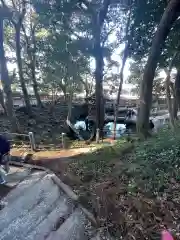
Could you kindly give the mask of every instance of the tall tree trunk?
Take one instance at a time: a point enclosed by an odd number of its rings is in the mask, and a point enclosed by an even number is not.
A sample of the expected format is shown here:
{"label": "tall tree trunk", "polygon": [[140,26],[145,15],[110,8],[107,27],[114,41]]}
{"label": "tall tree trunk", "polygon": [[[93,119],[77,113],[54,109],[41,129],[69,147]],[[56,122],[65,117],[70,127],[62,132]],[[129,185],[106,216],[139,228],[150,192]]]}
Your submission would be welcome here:
{"label": "tall tree trunk", "polygon": [[173,98],[173,118],[176,120],[178,120],[178,114],[177,116],[178,111],[178,107],[176,98]]}
{"label": "tall tree trunk", "polygon": [[169,114],[169,118],[171,127],[174,128],[174,121],[173,108],[171,96],[170,85],[170,72],[168,72],[165,82],[166,88],[166,95],[167,103]]}
{"label": "tall tree trunk", "polygon": [[102,83],[103,79],[103,75],[104,63],[103,57],[102,48],[100,44],[100,35],[98,40],[97,38],[96,40],[97,42],[95,48],[96,53],[95,58],[96,63],[95,76],[96,86],[95,90],[96,100],[96,129],[99,129],[100,131],[100,136],[104,135],[103,134],[104,116],[104,110],[103,91]]}
{"label": "tall tree trunk", "polygon": [[96,129],[100,129],[100,136],[103,136],[104,116],[104,103],[103,88],[102,84],[103,78],[104,65],[103,52],[103,47],[101,44],[101,33],[103,26],[104,22],[106,18],[109,6],[111,1],[109,0],[103,0],[103,2],[99,13],[97,13],[94,23],[94,33],[93,31],[94,39],[94,55],[96,64],[95,75],[96,87],[95,91],[96,99]]}
{"label": "tall tree trunk", "polygon": [[69,94],[67,103],[68,105],[68,109],[67,120],[71,121],[72,111],[72,104],[73,94],[71,91],[70,94]]}
{"label": "tall tree trunk", "polygon": [[38,90],[38,84],[36,80],[35,69],[34,65],[36,65],[34,63],[30,64],[34,66],[31,67],[32,80],[33,84],[33,88],[35,96],[37,102],[37,106],[41,108],[42,106],[43,108],[43,104],[42,104],[40,96]]}
{"label": "tall tree trunk", "polygon": [[34,33],[35,29],[36,28],[32,28],[31,26],[32,39],[33,47],[32,51],[29,52],[30,56],[29,55],[31,62],[31,70],[32,76],[33,88],[37,103],[37,105],[41,108],[43,106],[41,100],[38,90],[38,83],[37,83],[35,71],[36,71],[36,46],[35,31]]}
{"label": "tall tree trunk", "polygon": [[116,138],[116,128],[117,120],[118,110],[120,102],[120,99],[122,88],[123,83],[124,79],[124,68],[127,60],[128,54],[128,50],[129,46],[128,42],[125,47],[123,55],[122,64],[120,72],[120,82],[118,90],[117,99],[115,107],[114,118],[114,132],[113,130],[114,134],[114,141]]}
{"label": "tall tree trunk", "polygon": [[[32,44],[30,41],[29,37],[27,36],[25,28],[23,24],[22,25],[22,29],[24,33],[24,35],[26,42],[27,48],[27,52],[30,63],[31,73],[33,85],[33,88],[35,96],[37,103],[37,104],[40,108],[44,106],[43,105],[41,101],[38,89],[38,84],[36,78],[36,46],[36,42],[35,33],[36,25],[32,26],[32,22],[31,21],[30,30],[31,28]],[[33,47],[30,46],[33,45]]]}
{"label": "tall tree trunk", "polygon": [[174,86],[175,90],[175,95],[178,109],[180,109],[180,69],[177,69],[177,73]]}
{"label": "tall tree trunk", "polygon": [[0,89],[0,103],[3,109],[5,114],[7,115],[6,107],[5,104],[3,91]]}
{"label": "tall tree trunk", "polygon": [[19,132],[19,128],[16,117],[15,116],[13,108],[13,103],[11,85],[11,81],[9,77],[7,67],[4,48],[3,42],[4,44],[4,38],[3,23],[3,19],[0,18],[0,59],[1,75],[1,79],[6,100],[6,106],[7,114],[9,118],[10,124],[11,122],[11,127],[13,132]]}
{"label": "tall tree trunk", "polygon": [[157,65],[158,59],[161,53],[165,40],[167,37],[169,33],[173,23],[175,22],[179,15],[180,5],[180,1],[178,0],[173,0],[169,1],[168,5],[163,15],[156,33],[152,44],[151,51],[149,55],[148,59],[144,72],[142,84],[142,90],[140,98],[140,107],[137,126],[138,131],[146,137],[148,135],[149,125],[149,120],[150,110],[152,102],[152,95],[153,81]]}
{"label": "tall tree trunk", "polygon": [[[117,99],[115,107],[114,118],[114,141],[116,138],[116,128],[117,120],[118,110],[120,102],[120,99],[122,88],[123,83],[124,79],[124,70],[126,62],[128,57],[129,51],[129,37],[128,39],[129,33],[129,29],[131,18],[131,7],[128,12],[128,17],[126,25],[125,36],[126,41],[124,50],[123,55],[121,68],[120,73],[120,82],[118,90]],[[131,36],[132,34],[134,32],[131,32]]]}
{"label": "tall tree trunk", "polygon": [[[166,96],[168,109],[169,113],[170,123],[172,128],[174,128],[175,118],[177,118],[177,110],[176,112],[177,107],[175,94],[174,87],[170,80],[171,78],[171,72],[173,67],[174,61],[176,58],[178,54],[178,51],[176,51],[173,56],[170,62],[169,67],[166,71],[166,69],[163,70],[165,71],[167,76],[166,77],[165,83],[166,89]],[[172,89],[173,97],[173,102],[171,96],[171,91]]]}
{"label": "tall tree trunk", "polygon": [[171,81],[171,88],[173,96],[173,104],[172,102],[173,106],[173,116],[175,120],[178,120],[178,115],[177,117],[178,109],[178,105],[176,97],[176,93],[175,84],[174,85]]}
{"label": "tall tree trunk", "polygon": [[18,69],[19,73],[19,77],[22,90],[24,98],[25,103],[27,108],[30,115],[32,114],[32,108],[31,106],[29,97],[25,83],[24,77],[23,75],[22,62],[21,53],[20,36],[20,26],[17,24],[15,27],[15,32],[16,48],[16,53]]}

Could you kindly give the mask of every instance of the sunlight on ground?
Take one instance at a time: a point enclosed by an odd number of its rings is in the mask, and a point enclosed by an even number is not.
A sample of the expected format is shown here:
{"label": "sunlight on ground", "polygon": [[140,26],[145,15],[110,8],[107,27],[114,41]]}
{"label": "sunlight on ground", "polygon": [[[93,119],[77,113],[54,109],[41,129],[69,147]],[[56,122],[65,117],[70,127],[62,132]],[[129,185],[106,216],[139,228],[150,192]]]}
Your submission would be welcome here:
{"label": "sunlight on ground", "polygon": [[27,153],[33,154],[33,159],[38,160],[36,159],[42,158],[40,159],[47,158],[53,158],[70,157],[75,156],[81,154],[95,151],[98,148],[96,147],[88,147],[84,148],[69,149],[65,150],[52,150],[46,151],[32,152],[31,150],[23,149],[17,149],[15,148],[11,150],[11,155],[16,156],[20,156],[20,157]]}
{"label": "sunlight on ground", "polygon": [[35,152],[32,151],[28,148],[27,147],[17,148],[14,147],[11,151],[11,155],[21,157],[28,153],[31,154],[33,154],[33,159],[37,159],[36,160],[39,158],[43,159],[44,158],[57,158],[70,157],[91,152],[93,152],[98,149],[101,148],[108,146],[115,143],[115,141],[106,139],[103,143],[101,141],[98,145],[94,142],[93,142],[89,145],[85,144],[84,142],[76,141],[71,145],[71,148],[67,149],[56,148],[54,149],[52,148],[49,150],[46,149]]}
{"label": "sunlight on ground", "polygon": [[85,153],[91,152],[96,150],[96,147],[89,147],[85,148],[81,148],[73,149],[52,151],[43,151],[35,153],[34,152],[33,159],[44,158],[55,158],[66,157],[70,157]]}

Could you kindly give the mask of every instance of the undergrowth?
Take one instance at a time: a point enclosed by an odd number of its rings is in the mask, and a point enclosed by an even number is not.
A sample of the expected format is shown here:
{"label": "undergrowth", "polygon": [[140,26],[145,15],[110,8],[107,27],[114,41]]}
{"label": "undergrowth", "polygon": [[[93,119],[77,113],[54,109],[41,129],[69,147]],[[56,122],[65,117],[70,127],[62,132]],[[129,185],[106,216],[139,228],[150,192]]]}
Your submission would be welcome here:
{"label": "undergrowth", "polygon": [[136,144],[135,150],[133,154],[129,160],[125,165],[125,169],[127,174],[135,178],[136,183],[143,186],[145,190],[151,192],[156,195],[161,192],[164,192],[170,182],[174,180],[179,181],[180,179],[180,127],[176,127],[176,129],[174,130],[166,128],[161,130],[157,135],[147,140],[147,141]]}
{"label": "undergrowth", "polygon": [[180,209],[180,126],[177,126],[174,131],[167,127],[163,129],[145,141],[141,141],[136,138],[130,139],[122,139],[114,145],[99,145],[96,150],[88,153],[79,155],[63,162],[59,160],[53,162],[49,164],[52,170],[61,177],[64,182],[73,187],[73,188],[79,196],[79,200],[84,207],[88,208],[95,216],[100,228],[109,232],[113,239],[134,240],[160,240],[160,233],[163,228],[168,228],[172,233],[175,238],[180,240],[180,216],[179,218]]}
{"label": "undergrowth", "polygon": [[81,173],[86,174],[88,171],[88,174],[91,170],[95,177],[101,177],[105,174],[112,173],[114,174],[113,170],[117,170],[117,166],[116,163],[120,163],[121,169],[119,169],[118,174],[125,174],[129,179],[133,179],[134,185],[138,185],[144,188],[144,190],[153,192],[155,194],[164,190],[167,183],[172,179],[180,180],[180,127],[176,127],[176,129],[172,130],[168,128],[163,129],[157,134],[145,141],[128,142],[124,139],[119,141],[113,146],[109,146],[101,148],[94,152],[83,155],[79,157],[73,163],[77,166],[76,170],[80,170]]}
{"label": "undergrowth", "polygon": [[180,201],[180,128],[178,125],[174,131],[167,127],[163,129],[157,134],[145,141],[130,141],[122,140],[113,146],[100,149],[95,152],[78,157],[70,167],[74,172],[82,180],[82,185],[75,187],[79,195],[85,197],[84,202],[88,202],[91,209],[97,218],[101,227],[107,228],[110,233],[117,239],[131,240],[132,239],[160,239],[160,231],[165,227],[169,228],[176,238],[180,240],[180,227],[179,223]]}
{"label": "undergrowth", "polygon": [[119,140],[115,145],[102,147],[91,153],[83,154],[75,159],[74,163],[72,163],[70,167],[74,169],[78,175],[80,174],[84,175],[88,174],[88,176],[91,172],[93,179],[101,178],[105,175],[111,173],[112,169],[112,165],[114,164],[114,160],[117,159],[132,150],[133,146],[133,142],[128,142],[124,139]]}

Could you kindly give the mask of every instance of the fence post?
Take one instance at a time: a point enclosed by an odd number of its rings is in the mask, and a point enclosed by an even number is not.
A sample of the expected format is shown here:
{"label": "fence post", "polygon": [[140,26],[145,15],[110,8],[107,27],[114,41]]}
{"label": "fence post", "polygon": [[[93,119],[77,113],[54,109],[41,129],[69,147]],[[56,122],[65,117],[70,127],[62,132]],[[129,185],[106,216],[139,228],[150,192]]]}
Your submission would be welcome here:
{"label": "fence post", "polygon": [[99,143],[100,135],[100,129],[98,127],[96,130],[96,143]]}
{"label": "fence post", "polygon": [[65,148],[65,144],[66,146],[65,141],[65,135],[67,134],[63,133],[61,134],[61,138],[62,148],[66,149]]}
{"label": "fence post", "polygon": [[28,133],[30,142],[31,148],[34,152],[36,150],[36,146],[35,142],[34,133],[33,132],[29,132],[29,135]]}

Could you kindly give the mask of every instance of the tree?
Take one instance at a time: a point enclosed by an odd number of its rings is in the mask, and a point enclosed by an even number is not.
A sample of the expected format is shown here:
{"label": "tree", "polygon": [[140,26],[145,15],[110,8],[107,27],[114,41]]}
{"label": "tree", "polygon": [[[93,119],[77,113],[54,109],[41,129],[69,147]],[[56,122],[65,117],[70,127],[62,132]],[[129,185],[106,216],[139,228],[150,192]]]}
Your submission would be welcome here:
{"label": "tree", "polygon": [[83,88],[85,92],[85,99],[86,99],[93,94],[93,93],[95,89],[94,90],[95,85],[94,83],[94,79],[91,73],[85,73],[80,79],[81,83],[82,81]]}
{"label": "tree", "polygon": [[110,4],[110,0],[104,0],[102,4],[102,6],[100,6],[100,10],[96,15],[94,20],[93,18],[94,24],[93,34],[94,42],[94,55],[96,64],[95,71],[95,79],[96,85],[95,89],[96,97],[96,128],[100,130],[100,134],[102,135],[103,128],[104,122],[104,112],[102,112],[104,108],[102,98],[103,100],[103,91],[102,87],[103,75],[104,66],[103,53],[103,49],[101,43],[101,38],[102,30],[108,11],[109,6]]}
{"label": "tree", "polygon": [[175,80],[175,95],[177,102],[178,107],[180,110],[180,71],[178,68]]}
{"label": "tree", "polygon": [[23,24],[22,23],[22,28],[24,35],[26,46],[26,50],[28,58],[28,61],[27,66],[30,70],[30,76],[32,80],[32,83],[35,96],[37,103],[37,104],[41,109],[42,105],[42,104],[38,89],[38,83],[36,77],[36,70],[37,62],[36,58],[37,52],[36,42],[36,38],[35,34],[38,26],[38,21],[35,16],[35,12],[33,11],[32,6],[29,6],[29,10],[30,12],[28,18],[29,16],[29,22],[28,35],[26,30],[27,28],[27,23]]}
{"label": "tree", "polygon": [[2,0],[1,1],[3,6],[7,8],[10,8],[8,9],[14,13],[10,16],[12,17],[8,19],[8,26],[10,27],[13,25],[15,32],[14,31],[14,36],[12,36],[13,40],[15,37],[15,46],[13,43],[15,54],[16,52],[17,65],[18,69],[19,79],[23,94],[26,106],[30,115],[32,115],[32,110],[28,93],[25,82],[23,69],[22,52],[22,48],[21,35],[22,25],[25,18],[27,5],[25,0],[20,1],[20,0],[14,1],[16,0],[13,0],[10,2]]}
{"label": "tree", "polygon": [[[38,89],[37,75],[38,61],[37,46],[36,48],[37,42],[36,36],[41,30],[41,26],[40,28],[37,15],[35,12],[31,3],[15,1],[13,0],[12,4],[7,6],[15,12],[15,16],[10,22],[6,23],[5,30],[5,37],[6,43],[9,48],[9,51],[15,52],[17,56],[21,56],[20,61],[21,62],[17,61],[18,57],[16,59],[14,62],[16,62],[22,66],[22,71],[18,71],[23,77],[23,80],[24,81],[20,81],[21,88],[24,89],[23,92],[28,100],[25,102],[29,101],[29,97],[27,91],[26,85],[32,85],[38,106],[41,107],[42,105]],[[17,43],[19,42],[15,41],[15,35],[18,36],[17,30],[18,30],[16,26],[18,23],[20,16],[23,12],[23,4],[25,4],[26,8],[22,21],[19,33],[20,33],[20,55],[17,52]],[[19,81],[22,78],[19,77]],[[10,23],[13,22],[13,24]]]}
{"label": "tree", "polygon": [[[137,62],[133,61],[130,65],[130,74],[127,80],[128,82],[129,83],[133,85],[133,87],[131,91],[137,95],[138,98],[140,95],[140,87],[142,80],[144,68],[144,62],[140,63],[139,61]],[[153,83],[153,89],[152,93],[153,103],[154,101],[156,102],[161,98],[165,96],[165,79],[160,75],[161,71],[162,70],[158,68],[155,73],[155,75]]]}
{"label": "tree", "polygon": [[140,85],[142,80],[144,67],[143,63],[137,62],[138,61],[134,61],[130,63],[130,74],[127,79],[128,83],[132,84],[133,86],[132,92],[134,92],[138,97],[140,94]]}
{"label": "tree", "polygon": [[[64,51],[64,55],[58,54],[59,59],[62,61],[63,57],[67,53],[67,49],[73,56],[75,51],[82,54],[87,59],[94,58],[95,62],[95,69],[94,73],[96,89],[96,126],[102,130],[104,122],[104,117],[102,97],[104,73],[104,67],[105,59],[109,59],[115,48],[119,46],[119,41],[109,42],[109,35],[114,34],[120,36],[121,28],[120,26],[124,24],[121,15],[123,9],[128,7],[123,7],[119,1],[106,0],[96,1],[78,1],[74,0],[70,3],[66,0],[60,2],[55,0],[51,4],[46,1],[40,2],[38,1],[34,3],[35,8],[39,16],[41,24],[44,28],[48,29],[49,39],[51,38],[50,42],[51,48],[47,45],[47,40],[44,44],[44,48],[49,49],[55,49],[55,52]],[[73,44],[77,46],[72,49]],[[66,44],[63,43],[66,38]]]}
{"label": "tree", "polygon": [[11,21],[14,26],[15,30],[15,35],[16,51],[17,63],[19,75],[19,79],[21,84],[22,91],[23,93],[26,106],[30,115],[32,114],[32,110],[28,93],[25,82],[23,70],[23,66],[21,54],[21,31],[23,22],[26,12],[26,6],[27,8],[26,1],[24,0],[22,2],[18,1],[17,4],[21,5],[22,9],[21,11],[17,11],[14,1],[12,1],[13,6],[14,8],[17,12],[17,16],[15,16],[15,19],[13,18],[12,17]]}
{"label": "tree", "polygon": [[42,80],[41,85],[52,92],[52,94],[55,98],[52,105],[52,109],[58,98],[58,93],[63,92],[66,102],[68,105],[68,118],[70,118],[71,113],[72,101],[73,95],[81,89],[82,83],[80,80],[86,65],[86,59],[82,55],[79,50],[79,44],[75,38],[73,38],[72,30],[71,27],[73,10],[76,4],[76,0],[71,2],[65,0],[60,3],[59,1],[55,1],[51,3],[45,1],[41,2],[38,1],[33,4],[36,11],[38,15],[38,20],[40,28],[44,34],[39,34],[40,37],[36,36],[36,47],[39,54],[39,67],[41,79]]}
{"label": "tree", "polygon": [[[154,35],[160,21],[160,18],[164,11],[166,7],[166,2],[162,1],[158,2],[153,0],[151,1],[142,1],[136,2],[136,8],[133,8],[133,10],[134,28],[135,33],[132,38],[130,46],[131,50],[130,52],[131,56],[135,61],[138,64],[145,61],[148,56],[148,52],[150,51],[152,35]],[[166,39],[166,44],[163,46],[161,55],[159,56],[158,63],[158,69],[162,70],[169,68],[169,66],[174,54],[177,50],[177,46],[179,43],[179,39],[180,35],[179,32],[180,22],[178,19],[173,25],[171,30]],[[173,65],[173,69],[174,67],[178,68],[179,59],[177,57]],[[171,90],[174,95],[174,86],[172,89],[172,82],[171,85]],[[177,102],[173,98],[174,103]],[[142,10],[143,7],[143,12]]]}
{"label": "tree", "polygon": [[118,109],[120,102],[120,97],[124,80],[124,70],[129,53],[129,40],[131,33],[130,35],[129,31],[131,20],[131,10],[132,6],[129,6],[129,8],[127,14],[128,14],[127,23],[125,25],[125,46],[123,51],[122,62],[119,77],[120,75],[120,81],[118,90],[116,103],[115,107],[114,118],[114,139],[116,139],[116,125],[117,119]]}
{"label": "tree", "polygon": [[[104,117],[103,96],[103,86],[105,58],[109,61],[112,53],[117,46],[119,46],[119,41],[117,41],[110,43],[109,38],[112,34],[120,35],[121,30],[120,25],[121,27],[123,21],[122,14],[122,9],[127,8],[127,5],[122,7],[122,1],[115,1],[103,0],[101,1],[93,1],[95,2],[82,1],[80,7],[84,17],[83,22],[84,22],[83,26],[84,39],[89,44],[88,48],[89,50],[89,54],[94,58],[95,62],[95,78],[96,86],[95,90],[96,94],[96,125],[97,129],[100,129],[100,134],[102,133],[104,121]],[[76,28],[82,31],[81,28],[76,25]],[[82,27],[82,20],[81,25]]]}
{"label": "tree", "polygon": [[[176,108],[177,108],[176,105],[176,95],[174,91],[174,89],[171,82],[171,72],[175,61],[178,55],[179,51],[179,45],[177,49],[177,50],[174,54],[170,62],[168,69],[165,69],[166,75],[167,75],[166,78],[165,82],[166,90],[167,103],[169,112],[170,119],[170,123],[172,127],[173,129],[174,127],[174,121],[176,117],[177,119]],[[174,104],[172,104],[171,90],[171,88],[173,92]]]}
{"label": "tree", "polygon": [[179,15],[180,3],[179,1],[175,0],[171,0],[168,5],[163,15],[159,25],[152,44],[151,51],[149,55],[147,63],[145,67],[142,83],[141,91],[140,96],[140,106],[138,120],[138,131],[141,133],[145,136],[147,136],[148,132],[149,124],[149,118],[152,99],[152,92],[153,82],[154,76],[158,61],[159,56],[160,56],[163,45],[169,33],[173,23],[175,22]]}
{"label": "tree", "polygon": [[3,91],[0,89],[0,103],[4,111],[5,115],[7,115],[6,107],[5,104]]}
{"label": "tree", "polygon": [[4,47],[4,35],[3,24],[4,18],[8,18],[12,15],[11,14],[8,9],[1,6],[0,11],[0,16],[1,14],[0,21],[0,59],[1,75],[1,79],[3,87],[3,90],[5,94],[6,102],[6,107],[8,116],[11,123],[12,131],[15,132],[19,132],[19,128],[16,117],[15,116],[13,108],[13,103],[11,87],[11,81],[9,77],[7,67],[5,54]]}

